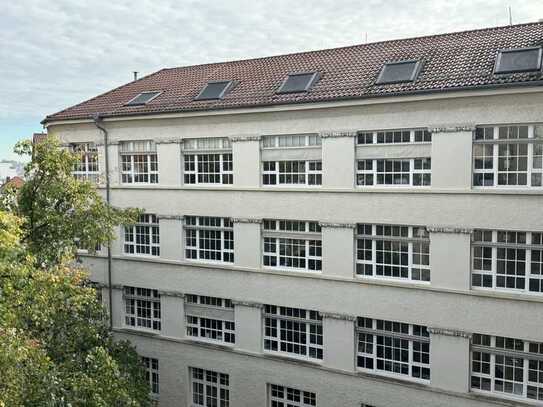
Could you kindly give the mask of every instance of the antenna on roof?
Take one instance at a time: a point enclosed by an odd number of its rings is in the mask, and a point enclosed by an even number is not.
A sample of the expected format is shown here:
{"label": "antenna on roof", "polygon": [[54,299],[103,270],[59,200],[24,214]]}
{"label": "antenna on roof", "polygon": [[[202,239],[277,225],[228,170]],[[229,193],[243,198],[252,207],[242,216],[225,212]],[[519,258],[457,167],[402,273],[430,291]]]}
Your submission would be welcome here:
{"label": "antenna on roof", "polygon": [[368,41],[368,34],[369,33],[365,32],[365,41],[366,45]]}
{"label": "antenna on roof", "polygon": [[133,71],[134,79],[135,82],[138,78],[138,71]]}
{"label": "antenna on roof", "polygon": [[509,20],[509,25],[511,26],[513,25],[512,20],[512,10],[511,6],[508,6]]}

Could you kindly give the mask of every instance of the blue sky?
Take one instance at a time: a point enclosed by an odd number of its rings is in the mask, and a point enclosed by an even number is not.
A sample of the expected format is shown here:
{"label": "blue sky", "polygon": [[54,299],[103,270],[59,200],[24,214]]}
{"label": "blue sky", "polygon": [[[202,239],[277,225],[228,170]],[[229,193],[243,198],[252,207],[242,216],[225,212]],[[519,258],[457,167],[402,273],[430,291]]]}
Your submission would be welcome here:
{"label": "blue sky", "polygon": [[0,159],[13,158],[12,148],[17,140],[30,137],[33,132],[41,131],[40,121],[45,116],[130,81],[134,70],[144,75],[162,68],[327,48],[363,43],[367,34],[368,42],[509,24],[507,7],[512,4],[513,23],[531,22],[543,18],[542,0],[510,2],[495,0],[354,0],[319,1],[315,0],[223,0],[219,2],[192,0],[98,0],[88,1],[66,0],[22,0],[3,3],[0,18],[0,83],[3,94],[0,98]]}

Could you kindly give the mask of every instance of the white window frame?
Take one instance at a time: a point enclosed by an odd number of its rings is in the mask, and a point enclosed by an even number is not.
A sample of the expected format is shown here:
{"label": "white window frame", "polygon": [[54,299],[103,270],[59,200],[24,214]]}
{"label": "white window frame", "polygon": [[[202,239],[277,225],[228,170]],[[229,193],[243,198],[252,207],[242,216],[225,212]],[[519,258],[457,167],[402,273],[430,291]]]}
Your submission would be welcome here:
{"label": "white window frame", "polygon": [[[217,138],[195,138],[183,140],[183,180],[184,184],[189,186],[194,185],[208,186],[233,185],[233,156],[231,142],[227,137]],[[200,166],[210,165],[211,161],[219,164],[219,172],[208,172],[200,171]],[[208,182],[203,179],[216,176],[220,179],[216,182]]]}
{"label": "white window frame", "polygon": [[[221,298],[188,294],[185,297],[185,303],[193,307],[195,306],[200,309],[196,312],[191,313],[186,311],[185,315],[186,327],[187,336],[192,339],[205,342],[222,344],[228,346],[234,346],[236,338],[235,329],[235,321],[232,314],[232,319],[220,318],[214,315],[214,310],[232,310],[233,312],[234,307],[230,299],[225,299]],[[216,327],[209,327],[204,325],[209,322]],[[215,333],[217,337],[216,339],[207,335]]]}
{"label": "white window frame", "polygon": [[[322,160],[281,160],[277,161],[262,161],[262,186],[267,187],[281,186],[284,187],[320,187],[322,184]],[[303,164],[303,172],[286,172],[279,169],[283,166],[294,165],[294,163]],[[304,183],[284,182],[280,182],[282,178],[286,178],[290,176],[292,181],[294,177],[304,177]],[[265,183],[266,179],[270,180],[275,179],[275,183]],[[314,182],[309,182],[311,178]],[[273,169],[269,168],[273,165]]]}
{"label": "white window frame", "polygon": [[[431,379],[431,348],[430,337],[426,327],[400,322],[373,319],[365,317],[358,317],[356,323],[356,339],[357,343],[356,356],[356,370],[370,372],[379,375],[404,379],[424,383],[429,383]],[[397,345],[407,343],[408,357],[408,361],[402,361],[398,362],[391,359],[383,359],[385,365],[392,360],[392,363],[407,365],[408,369],[407,374],[377,368],[379,359],[377,349],[379,345],[378,337],[383,337],[386,347],[392,347],[392,354],[395,354],[394,349],[398,349]],[[382,329],[378,329],[378,320],[384,327],[388,325],[391,329],[404,327],[408,327],[408,332],[393,332],[389,330]],[[422,376],[423,369],[428,369],[429,378],[418,377],[414,375],[415,369],[419,370]],[[427,355],[428,359],[428,364],[421,361],[415,361],[415,354]],[[360,358],[372,363],[373,367],[368,367],[360,366]],[[417,350],[417,346],[429,345],[427,351]],[[416,334],[416,327],[420,327],[420,332],[426,332],[426,336]],[[363,343],[366,349],[361,348]]]}
{"label": "white window frame", "polygon": [[[194,407],[208,407],[207,398],[209,397],[214,399],[217,403],[211,405],[219,407],[230,407],[230,386],[229,388],[230,379],[228,374],[218,372],[194,367],[189,367],[190,388],[189,397],[189,406]],[[195,395],[195,387],[198,386],[202,395],[201,399],[202,403],[194,401]],[[216,380],[213,379],[214,376]]]}
{"label": "white window frame", "polygon": [[[473,334],[471,349],[470,390],[475,393],[484,394],[491,394],[503,398],[514,400],[522,400],[529,403],[543,402],[543,383],[530,381],[529,370],[535,370],[539,377],[543,377],[543,343],[532,342],[520,339],[499,337],[489,335]],[[496,370],[497,358],[503,358],[502,362],[508,366],[516,365],[516,369],[522,369],[521,373],[523,380],[509,380],[496,377]],[[496,389],[497,381],[514,382],[522,388],[522,394],[518,395]],[[528,398],[528,387],[536,388],[539,399]],[[488,366],[488,372],[476,371],[475,367],[480,366]],[[489,383],[490,389],[486,390],[481,388],[483,381]],[[503,347],[497,347],[499,340],[501,346],[503,340]],[[475,381],[479,381],[478,386],[474,386]],[[537,369],[530,369],[536,366]]]}
{"label": "white window frame", "polygon": [[321,136],[317,134],[290,134],[286,135],[266,135],[262,137],[262,149],[286,149],[295,148],[316,147],[320,147],[322,144]]}
{"label": "white window frame", "polygon": [[[322,272],[322,233],[320,225],[316,222],[309,221],[265,219],[263,223],[262,242],[262,264],[264,268],[285,270],[288,271],[304,271],[314,273],[318,273]],[[281,254],[281,249],[288,247],[303,247],[305,256],[297,256],[294,254]],[[282,264],[289,259],[303,259],[305,263],[305,267],[296,267]],[[289,230],[291,225],[304,226],[296,228],[298,230]],[[275,265],[265,263],[272,263],[275,262]],[[309,266],[314,264],[314,268]]]}
{"label": "white window frame", "polygon": [[[518,293],[523,293],[531,295],[543,295],[543,236],[543,232],[534,232],[503,230],[496,230],[476,229],[472,235],[471,254],[471,272],[472,276],[471,285],[473,290],[498,291]],[[524,251],[524,274],[498,274],[499,265],[499,261],[507,260],[512,262],[517,259],[509,258],[509,251],[517,256],[520,251]],[[525,243],[512,243],[498,242],[498,233],[520,233],[525,234]],[[498,278],[510,279],[512,278],[524,280],[524,288],[498,287]],[[532,262],[539,265],[540,274],[532,274]],[[484,286],[483,281],[484,278],[493,280],[491,286]],[[505,259],[498,256],[498,250],[505,250]],[[540,291],[530,290],[531,284],[537,284]],[[475,284],[476,275],[481,277],[481,286]],[[534,243],[533,241],[537,236],[538,242]]]}
{"label": "white window frame", "polygon": [[[154,257],[160,257],[160,229],[158,216],[151,214],[141,214],[138,222],[132,225],[125,225],[123,233],[123,254],[129,256]],[[149,242],[148,244],[138,243],[138,236],[145,239]],[[132,252],[126,249],[132,247]],[[144,252],[148,250],[149,254]]]}
{"label": "white window frame", "polygon": [[[130,329],[134,329],[148,332],[159,333],[162,327],[161,316],[161,296],[157,289],[126,286],[123,289],[124,321],[124,326]],[[147,316],[143,314],[148,313],[150,314]]]}
{"label": "white window frame", "polygon": [[[398,158],[376,159],[356,159],[356,176],[355,183],[357,188],[431,188],[431,157],[403,158]],[[409,183],[378,183],[378,176],[381,175],[384,177],[391,174],[393,178],[395,174],[409,175]],[[382,171],[378,171],[378,165],[381,161],[384,168],[390,163],[393,167],[395,163],[400,162],[400,167],[406,162],[409,167],[408,171],[394,171],[390,172]],[[416,164],[424,165],[430,163],[430,168],[425,168],[415,169]],[[414,181],[417,174],[421,179],[421,184],[415,185]],[[359,169],[361,162],[366,166],[371,162],[371,169],[366,168]],[[371,176],[372,184],[365,184],[366,176]],[[429,180],[428,184],[425,180],[425,174]],[[359,183],[363,176],[364,183]]]}
{"label": "white window frame", "polygon": [[159,364],[159,360],[155,358],[147,357],[143,356],[142,361],[145,366],[146,370],[146,378],[149,385],[150,393],[150,397],[154,400],[158,400],[160,392],[160,381]]}
{"label": "white window frame", "polygon": [[[426,128],[416,128],[414,129],[395,129],[383,130],[361,131],[357,131],[356,146],[372,145],[403,144],[431,144],[432,140],[432,133]],[[408,141],[404,141],[406,133],[409,133],[408,137]],[[395,139],[399,133],[400,141],[395,141]],[[429,137],[431,140],[424,140]],[[385,141],[388,139],[392,141]],[[416,139],[420,138],[420,140]]]}
{"label": "white window frame", "polygon": [[[430,284],[431,279],[430,256],[430,239],[429,234],[424,226],[393,225],[371,224],[357,224],[355,239],[356,247],[355,259],[356,265],[356,270],[355,274],[359,278],[384,280],[393,281],[402,281],[426,284]],[[401,266],[396,264],[388,263],[378,263],[377,261],[379,252],[378,247],[378,242],[383,242],[383,245],[388,244],[396,246],[401,245],[407,245],[407,264]],[[387,267],[407,267],[408,277],[394,276],[377,275],[377,270],[378,266]],[[377,235],[378,228],[389,229],[393,234],[387,234]],[[382,253],[386,253],[393,258],[395,254],[399,253],[399,250],[391,250],[385,251],[383,247]],[[359,259],[360,255],[363,256],[371,251],[371,260]],[[428,244],[427,252],[419,250],[419,246]],[[365,270],[367,265],[372,268],[372,274],[366,274]],[[371,234],[366,234],[364,229],[368,229],[371,228]],[[423,258],[427,258],[428,264],[422,264]],[[371,242],[371,248],[365,246],[366,242]],[[423,278],[423,273],[428,274],[428,279]],[[420,258],[419,263],[415,263],[416,258]],[[421,232],[425,235],[415,236]],[[403,230],[408,233],[402,233]],[[362,272],[358,271],[363,268]]]}
{"label": "white window frame", "polygon": [[296,407],[317,407],[317,398],[316,393],[281,385],[268,383],[268,406],[272,407],[274,402],[283,404],[280,405]]}
{"label": "white window frame", "polygon": [[[120,144],[120,152],[121,184],[127,185],[136,184],[146,185],[159,183],[159,179],[158,156],[155,142],[151,140],[135,140],[133,141],[122,141]],[[146,167],[146,171],[140,171],[136,166],[140,158],[142,163]],[[136,179],[140,177],[146,177],[147,181],[140,181]],[[124,168],[126,164],[128,168]]]}
{"label": "white window frame", "polygon": [[[263,308],[263,348],[265,353],[275,354],[287,356],[293,358],[318,362],[322,361],[324,356],[322,317],[318,311],[279,306],[266,304]],[[305,341],[295,342],[282,339],[281,331],[286,332],[293,331],[305,335]],[[287,347],[291,346],[305,349],[305,355],[300,349],[300,352],[281,350],[282,346]],[[298,331],[293,329],[298,326]],[[305,314],[305,317],[300,315]]]}
{"label": "white window frame", "polygon": [[[540,177],[543,178],[543,166],[538,169],[534,168],[534,144],[543,144],[543,138],[536,137],[536,127],[540,127],[543,135],[543,124],[504,124],[496,126],[478,126],[473,136],[472,184],[473,189],[538,189],[543,188],[543,179],[541,185],[532,186],[532,175],[540,174]],[[505,172],[499,170],[499,149],[500,145],[517,145],[523,144],[527,145],[527,164],[526,175],[527,181],[526,185],[499,185],[498,180],[499,174]],[[519,128],[527,126],[527,138],[515,138],[499,139],[499,133],[500,128]],[[479,174],[493,174],[493,181],[492,185],[476,185],[475,178]],[[479,157],[489,157],[492,161],[492,167],[476,169],[476,162]],[[492,156],[488,155],[476,155],[476,147],[492,145]],[[486,133],[486,129],[492,129],[492,137],[488,137]],[[524,171],[510,171],[513,173],[524,173]],[[482,137],[478,136],[482,133]]]}
{"label": "white window frame", "polygon": [[[185,260],[211,263],[216,263],[233,264],[235,256],[234,252],[235,248],[233,224],[231,218],[203,216],[190,216],[188,215],[184,217]],[[203,256],[206,252],[220,254],[220,259],[207,259]],[[205,242],[214,242],[219,241],[220,246],[220,250],[211,249],[211,244],[206,248]],[[207,233],[219,233],[221,238],[215,239],[205,238]],[[215,222],[219,221],[220,225],[212,226],[201,223],[203,222]],[[196,253],[196,258],[188,256],[195,251]],[[231,248],[225,248],[231,244]],[[225,255],[229,259],[225,261]],[[228,238],[231,233],[232,239]],[[193,245],[191,241],[196,241]]]}
{"label": "white window frame", "polygon": [[72,153],[78,155],[79,160],[75,165],[75,167],[72,173],[76,179],[85,180],[95,183],[97,183],[99,178],[99,161],[98,150],[94,142],[84,142],[82,143],[71,143],[70,148]]}

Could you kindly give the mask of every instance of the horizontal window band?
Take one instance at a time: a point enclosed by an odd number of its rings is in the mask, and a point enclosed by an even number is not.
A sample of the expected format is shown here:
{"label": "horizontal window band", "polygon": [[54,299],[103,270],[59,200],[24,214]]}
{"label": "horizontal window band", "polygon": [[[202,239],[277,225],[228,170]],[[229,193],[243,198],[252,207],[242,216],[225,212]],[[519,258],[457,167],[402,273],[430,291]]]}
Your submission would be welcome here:
{"label": "horizontal window band", "polygon": [[503,349],[481,345],[472,345],[472,351],[474,351],[493,354],[503,356],[517,358],[535,360],[539,361],[543,361],[543,354],[537,354],[528,352],[518,351]]}
{"label": "horizontal window band", "polygon": [[543,144],[543,139],[529,138],[526,138],[522,139],[495,139],[477,140],[473,140],[474,145],[475,144]]}
{"label": "horizontal window band", "polygon": [[184,227],[187,230],[200,230],[219,231],[228,231],[233,232],[233,227],[227,228],[229,227],[217,227],[203,226],[199,226],[189,225],[185,224]]}
{"label": "horizontal window band", "polygon": [[232,153],[232,148],[227,148],[229,149],[212,149],[208,150],[202,149],[193,149],[195,150],[187,149],[183,149],[182,151],[182,155],[196,155],[217,154],[225,154]]}
{"label": "horizontal window band", "polygon": [[122,297],[123,299],[138,300],[148,301],[153,302],[160,303],[160,293],[157,298],[156,296],[150,297],[140,296],[123,294]]}
{"label": "horizontal window band", "polygon": [[401,242],[405,242],[430,243],[430,238],[417,238],[395,237],[379,236],[373,235],[355,235],[356,239],[374,240],[396,242],[394,241]]}
{"label": "horizontal window band", "polygon": [[211,307],[201,306],[193,304],[185,304],[185,316],[192,316],[228,322],[234,322],[234,309],[225,308]]}
{"label": "horizontal window band", "polygon": [[304,232],[295,232],[291,233],[287,232],[276,232],[265,230],[263,233],[263,237],[274,238],[294,239],[301,240],[322,240],[322,233]]}
{"label": "horizontal window band", "polygon": [[430,337],[424,337],[412,335],[393,332],[370,329],[366,328],[362,328],[356,327],[356,332],[359,333],[370,334],[378,336],[386,336],[405,340],[423,342],[430,343]]}
{"label": "horizontal window band", "polygon": [[291,317],[264,313],[263,316],[265,318],[270,318],[279,320],[283,320],[297,322],[306,323],[316,325],[322,325],[322,320],[305,319],[296,317]]}
{"label": "horizontal window band", "polygon": [[516,244],[509,243],[504,243],[484,242],[477,241],[472,243],[472,247],[491,247],[496,248],[515,249],[538,250],[543,250],[543,245]]}

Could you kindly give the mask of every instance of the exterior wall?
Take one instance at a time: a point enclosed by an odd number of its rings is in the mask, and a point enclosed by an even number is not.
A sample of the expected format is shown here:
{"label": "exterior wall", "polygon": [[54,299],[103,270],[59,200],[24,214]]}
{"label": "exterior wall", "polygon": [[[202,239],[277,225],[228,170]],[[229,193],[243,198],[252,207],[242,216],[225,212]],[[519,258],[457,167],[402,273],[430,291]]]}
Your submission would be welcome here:
{"label": "exterior wall", "polygon": [[[188,374],[190,366],[230,373],[231,406],[266,406],[266,383],[281,384],[318,393],[318,406],[358,406],[362,403],[379,406],[454,406],[519,405],[469,393],[470,336],[473,332],[543,342],[543,296],[471,290],[471,230],[475,228],[543,231],[542,192],[535,190],[476,190],[471,187],[472,126],[477,124],[524,123],[543,122],[543,93],[508,95],[355,106],[339,108],[144,120],[105,121],[112,143],[109,148],[113,205],[139,207],[160,216],[161,257],[153,259],[122,255],[122,233],[112,246],[113,310],[115,326],[121,336],[133,340],[143,355],[160,358],[161,406],[187,405]],[[429,385],[357,372],[355,365],[356,341],[353,322],[356,315],[422,325],[430,327],[432,380]],[[427,283],[402,282],[360,278],[355,275],[355,243],[353,229],[357,223],[415,225],[426,226],[430,233],[431,282]],[[261,187],[259,135],[322,133],[323,186],[312,188]],[[320,364],[267,354],[262,349],[262,303],[317,310],[323,314],[325,359]],[[307,273],[262,268],[261,220],[265,218],[314,220],[322,223],[323,271]],[[186,137],[230,137],[232,142],[234,185],[217,187],[183,186],[181,175],[181,149],[173,140]],[[394,154],[402,149],[415,158],[422,153],[432,155],[432,186],[428,188],[355,188],[355,158]],[[231,298],[235,304],[236,342],[235,348],[200,344],[185,337],[182,293]],[[235,242],[235,264],[229,265],[184,260],[182,219],[184,215],[233,217]],[[122,291],[118,288],[125,285],[158,289],[162,294],[163,330],[159,335],[138,334],[123,327]],[[130,139],[156,139],[159,159],[159,185],[120,186],[118,141]],[[433,129],[432,144],[413,147],[375,146],[361,153],[355,144],[354,131],[420,127]],[[51,125],[48,132],[68,141],[102,141],[100,133],[89,124]],[[103,256],[84,258],[94,281],[107,284],[107,259]]]}

